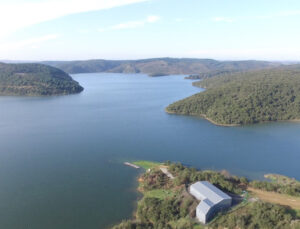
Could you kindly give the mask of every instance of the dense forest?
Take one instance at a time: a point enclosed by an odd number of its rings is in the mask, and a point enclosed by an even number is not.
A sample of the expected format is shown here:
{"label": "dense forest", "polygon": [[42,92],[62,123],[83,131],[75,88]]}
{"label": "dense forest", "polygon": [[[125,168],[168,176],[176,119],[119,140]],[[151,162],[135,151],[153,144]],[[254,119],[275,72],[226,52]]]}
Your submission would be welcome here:
{"label": "dense forest", "polygon": [[[123,221],[118,225],[114,226],[113,229],[194,229],[210,229],[233,228],[254,229],[252,228],[297,229],[300,225],[299,216],[296,210],[276,204],[265,202],[243,191],[251,184],[246,178],[242,177],[232,176],[226,172],[208,171],[202,171],[187,167],[179,163],[173,163],[167,162],[150,168],[146,166],[147,172],[141,175],[139,179],[139,191],[143,192],[143,197],[138,203],[135,215],[135,219]],[[222,190],[234,197],[234,205],[229,211],[220,213],[210,222],[205,226],[200,224],[195,218],[195,209],[199,202],[188,193],[188,186],[193,183],[201,180],[207,180]],[[169,178],[160,170],[160,166],[167,167],[169,172],[175,176],[173,180]],[[286,182],[282,187],[288,188],[291,184]],[[293,183],[298,182],[292,179]],[[277,182],[267,182],[273,184]],[[300,193],[299,189],[297,195]]]}
{"label": "dense forest", "polygon": [[268,62],[264,61],[220,61],[209,59],[190,59],[186,58],[182,59],[172,58],[154,58],[156,59],[132,60],[97,60],[75,61],[54,61],[42,62],[45,64],[57,67],[70,74],[81,73],[106,72],[119,73],[143,73],[151,75],[191,74],[195,74],[225,71],[243,71],[268,68],[278,66],[279,63]]}
{"label": "dense forest", "polygon": [[230,74],[224,74],[216,77],[208,78],[198,82],[194,82],[193,85],[207,89],[205,91],[169,105],[166,109],[167,112],[172,113],[188,115],[196,115],[206,118],[216,124],[225,125],[235,125],[256,123],[268,121],[293,120],[300,120],[300,65],[260,70]]}
{"label": "dense forest", "polygon": [[31,96],[36,96],[59,95],[70,94],[82,92],[83,88],[67,74],[61,70],[53,67],[40,64],[8,64],[0,63],[0,95],[8,95]]}
{"label": "dense forest", "polygon": [[267,174],[266,173],[265,178],[272,180],[274,182],[262,181],[255,181],[257,180],[251,181],[249,185],[254,188],[262,190],[285,194],[292,196],[300,197],[300,182],[295,179],[280,175],[276,174]]}
{"label": "dense forest", "polygon": [[185,77],[185,79],[201,79],[210,78],[215,76],[219,76],[221,75],[234,73],[238,72],[242,72],[246,70],[243,69],[233,69],[229,70],[218,70],[206,72],[201,73],[197,74],[193,74]]}

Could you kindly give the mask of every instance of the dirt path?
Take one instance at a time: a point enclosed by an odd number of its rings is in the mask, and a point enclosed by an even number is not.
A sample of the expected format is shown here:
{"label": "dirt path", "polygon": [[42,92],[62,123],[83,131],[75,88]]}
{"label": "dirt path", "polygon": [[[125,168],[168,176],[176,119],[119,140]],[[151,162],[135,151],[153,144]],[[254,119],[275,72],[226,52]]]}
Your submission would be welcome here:
{"label": "dirt path", "polygon": [[247,190],[255,194],[256,197],[267,202],[274,203],[287,206],[290,206],[291,208],[300,210],[300,198],[282,194],[279,194],[274,192],[270,192],[252,188],[248,188]]}
{"label": "dirt path", "polygon": [[160,169],[163,173],[167,175],[170,179],[174,179],[174,176],[168,171],[167,167],[163,166],[161,166]]}

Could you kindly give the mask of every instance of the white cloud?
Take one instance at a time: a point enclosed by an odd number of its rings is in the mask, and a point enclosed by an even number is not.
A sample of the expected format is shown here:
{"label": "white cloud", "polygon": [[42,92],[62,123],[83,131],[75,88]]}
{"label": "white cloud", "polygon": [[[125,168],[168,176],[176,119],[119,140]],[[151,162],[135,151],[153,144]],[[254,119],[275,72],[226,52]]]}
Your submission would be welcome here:
{"label": "white cloud", "polygon": [[160,20],[160,17],[155,15],[151,15],[153,16],[148,16],[146,21],[149,23],[154,23]]}
{"label": "white cloud", "polygon": [[12,42],[0,44],[0,51],[7,51],[18,50],[26,47],[30,47],[34,48],[39,46],[37,45],[50,40],[54,40],[58,38],[59,38],[60,35],[58,34],[49,34],[39,37],[37,37],[21,41]]}
{"label": "white cloud", "polygon": [[135,3],[144,2],[150,0],[83,0],[47,0],[41,1],[25,0],[20,3],[0,3],[0,38],[13,32],[19,29],[43,22],[51,20],[62,17],[67,15],[91,11],[106,9]]}
{"label": "white cloud", "polygon": [[123,23],[122,23],[105,28],[101,28],[97,30],[100,32],[102,32],[110,30],[117,30],[128,29],[132,29],[145,26],[148,23],[155,23],[160,20],[160,17],[155,15],[150,15],[152,16],[148,16],[146,19],[137,21],[131,21]]}
{"label": "white cloud", "polygon": [[143,21],[133,21],[129,22],[123,23],[116,25],[112,26],[111,29],[113,30],[126,29],[130,29],[140,27],[144,25],[146,23]]}
{"label": "white cloud", "polygon": [[230,23],[234,22],[234,19],[225,17],[216,17],[212,19],[214,20],[212,21],[219,22],[225,22]]}

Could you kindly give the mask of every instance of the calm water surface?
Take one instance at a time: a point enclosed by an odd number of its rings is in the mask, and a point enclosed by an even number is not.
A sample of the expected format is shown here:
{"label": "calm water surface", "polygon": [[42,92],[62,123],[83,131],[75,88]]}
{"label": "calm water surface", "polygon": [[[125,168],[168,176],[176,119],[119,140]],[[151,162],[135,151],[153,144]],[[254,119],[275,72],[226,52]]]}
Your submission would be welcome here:
{"label": "calm water surface", "polygon": [[191,81],[184,80],[182,76],[175,76],[152,78],[142,75],[106,74],[80,74],[73,77],[85,87],[84,93],[76,95],[44,98],[0,97],[0,228],[7,229],[96,229],[105,228],[124,218],[130,218],[138,195],[135,191],[136,181],[139,171],[123,165],[123,161],[141,159],[163,161],[167,160],[176,161],[199,168],[227,169],[234,174],[247,176],[251,178],[261,178],[264,173],[271,172],[280,173],[300,179],[300,123],[273,123],[241,127],[219,127],[199,118],[165,114],[164,108],[170,103],[200,91],[200,89],[191,86]]}

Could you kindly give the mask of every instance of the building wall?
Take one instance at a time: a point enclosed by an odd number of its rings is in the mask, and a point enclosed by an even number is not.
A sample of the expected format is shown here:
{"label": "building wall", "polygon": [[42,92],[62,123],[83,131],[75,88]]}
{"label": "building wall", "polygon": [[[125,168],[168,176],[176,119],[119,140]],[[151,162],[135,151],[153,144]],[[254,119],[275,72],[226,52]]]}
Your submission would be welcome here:
{"label": "building wall", "polygon": [[223,200],[217,204],[211,207],[211,208],[206,214],[201,211],[202,210],[197,207],[196,210],[196,216],[199,221],[205,224],[213,218],[218,212],[223,211],[231,207],[232,201],[231,199],[225,199]]}
{"label": "building wall", "polygon": [[[224,199],[215,205],[211,207],[207,213],[202,212],[201,209],[196,208],[196,216],[199,221],[205,224],[210,220],[219,212],[227,209],[231,207],[232,203],[232,199],[230,198],[228,199]],[[189,190],[192,195],[197,199],[201,201],[202,201],[208,197],[203,196],[198,190],[193,188],[193,186],[190,186]]]}
{"label": "building wall", "polygon": [[198,208],[196,208],[196,216],[198,220],[202,223],[206,224],[207,222],[207,215],[205,214],[203,214],[203,212],[198,210]]}
{"label": "building wall", "polygon": [[231,207],[232,203],[232,199],[225,199],[223,200],[217,204],[212,207],[209,211],[206,216],[206,222],[207,222],[213,218],[217,213],[225,210]]}

